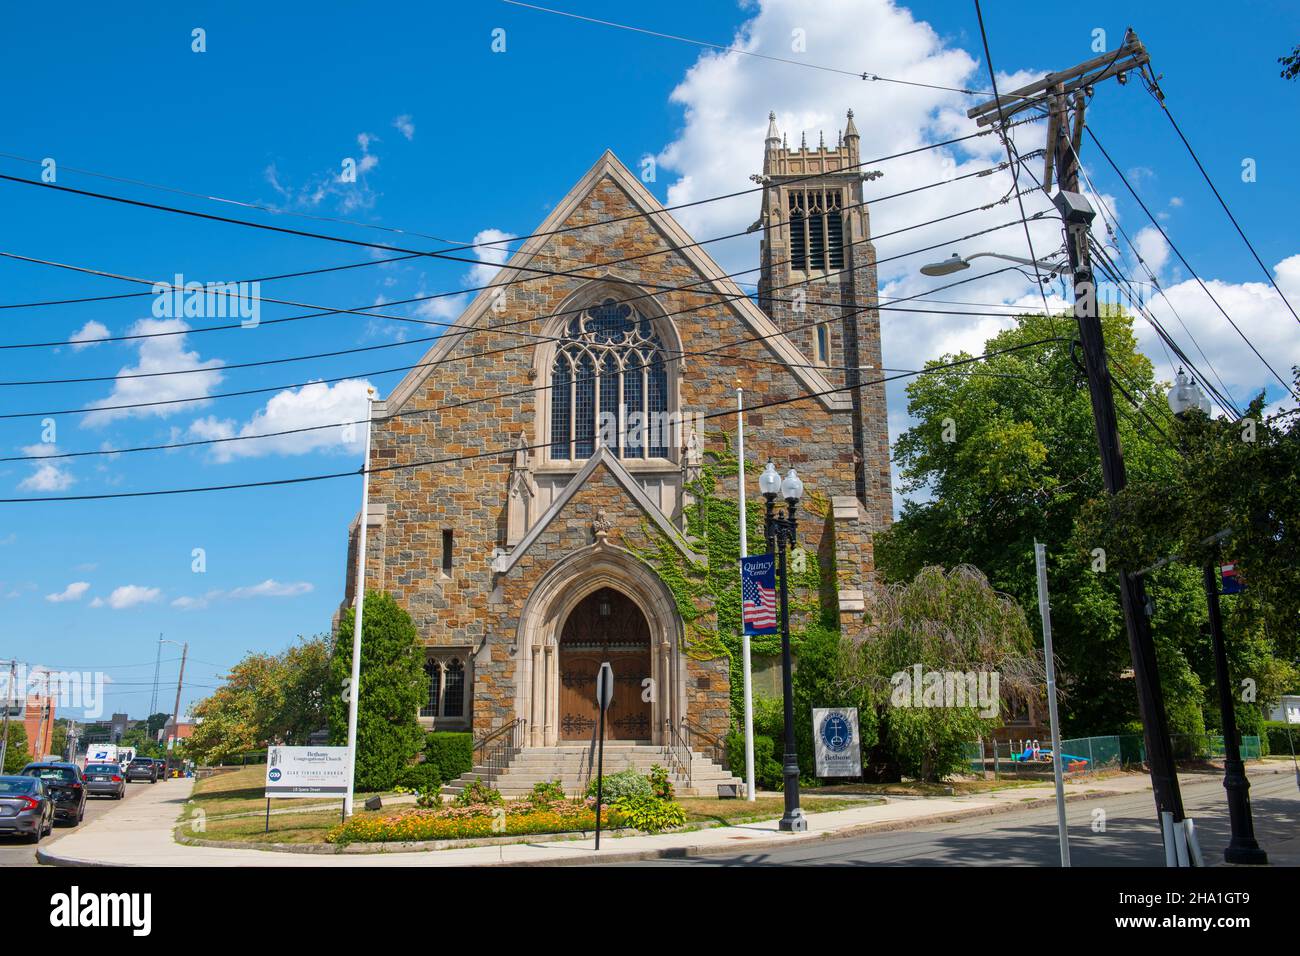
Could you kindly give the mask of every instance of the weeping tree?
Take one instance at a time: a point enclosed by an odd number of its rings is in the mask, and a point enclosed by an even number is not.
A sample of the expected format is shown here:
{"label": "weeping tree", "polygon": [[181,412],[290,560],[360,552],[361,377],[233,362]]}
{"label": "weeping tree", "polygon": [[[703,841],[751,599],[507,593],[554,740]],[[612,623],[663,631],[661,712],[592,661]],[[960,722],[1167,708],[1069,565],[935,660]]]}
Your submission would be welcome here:
{"label": "weeping tree", "polygon": [[950,570],[936,566],[924,567],[910,583],[890,585],[880,597],[872,619],[858,639],[845,678],[874,699],[881,740],[873,767],[877,775],[896,778],[901,774],[926,781],[938,781],[960,769],[966,761],[965,746],[1002,725],[1003,701],[1011,694],[1026,700],[1040,696],[1044,685],[1042,661],[1023,611],[1015,599],[994,590],[980,570],[963,564]]}

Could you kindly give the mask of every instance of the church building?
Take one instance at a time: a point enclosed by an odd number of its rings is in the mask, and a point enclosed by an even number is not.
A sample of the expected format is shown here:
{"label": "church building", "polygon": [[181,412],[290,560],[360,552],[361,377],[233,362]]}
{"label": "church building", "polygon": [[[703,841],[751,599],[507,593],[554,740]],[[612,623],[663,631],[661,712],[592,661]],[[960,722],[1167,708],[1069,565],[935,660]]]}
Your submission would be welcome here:
{"label": "church building", "polygon": [[[428,696],[419,718],[429,728],[472,731],[478,738],[509,733],[522,750],[584,745],[595,739],[595,671],[608,660],[617,675],[606,740],[662,747],[724,738],[732,722],[735,634],[721,634],[713,597],[698,586],[722,562],[736,579],[735,556],[710,535],[709,502],[736,502],[736,387],[743,386],[750,553],[763,549],[758,474],[770,460],[783,475],[793,467],[805,483],[798,542],[821,576],[805,596],[848,633],[856,632],[875,586],[872,537],[890,522],[892,500],[875,263],[857,131],[851,110],[836,146],[789,148],[771,116],[753,196],[761,238],[759,268],[732,278],[709,255],[710,242],[692,237],[613,153],[603,154],[403,380],[373,410],[365,578],[366,590],[388,591],[410,613],[427,647]],[[353,603],[359,524],[350,528],[345,606]]]}

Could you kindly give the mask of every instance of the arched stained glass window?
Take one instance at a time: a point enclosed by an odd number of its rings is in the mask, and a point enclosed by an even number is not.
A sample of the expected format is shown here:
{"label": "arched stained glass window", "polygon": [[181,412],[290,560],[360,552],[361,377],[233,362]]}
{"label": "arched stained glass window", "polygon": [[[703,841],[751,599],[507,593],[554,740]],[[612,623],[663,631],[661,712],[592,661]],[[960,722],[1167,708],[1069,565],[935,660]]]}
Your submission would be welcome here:
{"label": "arched stained glass window", "polygon": [[650,320],[629,305],[608,298],[570,320],[551,367],[550,455],[553,460],[579,460],[591,457],[598,445],[606,445],[622,458],[669,458],[668,375],[665,349]]}

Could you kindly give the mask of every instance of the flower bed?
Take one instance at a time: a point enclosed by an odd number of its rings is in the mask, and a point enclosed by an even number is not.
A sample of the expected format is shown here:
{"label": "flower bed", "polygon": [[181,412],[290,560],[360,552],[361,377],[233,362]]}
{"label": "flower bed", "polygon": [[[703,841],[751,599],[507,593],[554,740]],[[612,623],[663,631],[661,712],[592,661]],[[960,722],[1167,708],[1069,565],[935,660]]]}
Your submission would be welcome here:
{"label": "flower bed", "polygon": [[[328,843],[343,845],[355,842],[401,842],[494,837],[541,833],[558,833],[593,830],[596,824],[594,800],[559,800],[545,803],[521,802],[499,806],[485,804],[439,809],[417,809],[389,816],[357,816],[331,829],[325,838]],[[602,826],[615,828],[626,825],[617,809],[606,805],[602,817]]]}

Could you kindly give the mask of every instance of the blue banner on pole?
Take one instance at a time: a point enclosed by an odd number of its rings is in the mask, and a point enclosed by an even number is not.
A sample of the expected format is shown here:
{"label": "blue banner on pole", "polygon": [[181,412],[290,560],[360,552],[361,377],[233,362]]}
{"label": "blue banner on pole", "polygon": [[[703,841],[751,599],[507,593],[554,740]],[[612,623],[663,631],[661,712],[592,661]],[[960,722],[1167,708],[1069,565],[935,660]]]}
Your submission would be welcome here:
{"label": "blue banner on pole", "polygon": [[776,598],[775,557],[769,554],[741,558],[742,608],[742,618],[745,635],[758,635],[775,633],[778,628]]}

